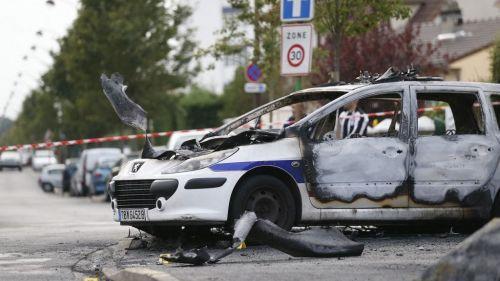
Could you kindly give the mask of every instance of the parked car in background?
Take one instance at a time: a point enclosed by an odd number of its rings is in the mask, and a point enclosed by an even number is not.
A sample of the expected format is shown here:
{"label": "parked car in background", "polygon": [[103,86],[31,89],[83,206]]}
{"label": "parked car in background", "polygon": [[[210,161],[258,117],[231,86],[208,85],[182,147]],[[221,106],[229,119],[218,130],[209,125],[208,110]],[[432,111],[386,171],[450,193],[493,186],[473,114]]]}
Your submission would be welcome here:
{"label": "parked car in background", "polygon": [[0,154],[0,172],[4,168],[14,168],[20,170],[18,171],[22,171],[22,167],[21,156],[19,152],[15,151],[6,151]]}
{"label": "parked car in background", "polygon": [[121,154],[117,154],[115,155],[103,156],[98,159],[95,167],[92,173],[92,183],[93,184],[89,185],[90,189],[89,191],[90,195],[96,195],[103,194],[107,191],[106,186],[106,181],[111,175],[113,166],[125,157]]}
{"label": "parked car in background", "polygon": [[44,167],[48,165],[55,164],[57,164],[57,160],[55,156],[53,151],[49,150],[36,150],[33,155],[32,160],[32,168],[36,171],[40,171]]}
{"label": "parked car in background", "polygon": [[196,131],[181,132],[183,131],[174,132],[170,137],[166,147],[168,151],[169,150],[175,150],[180,148],[182,144],[183,143],[188,140],[195,139],[199,141],[202,137],[211,131],[211,129],[200,129]]}
{"label": "parked car in background", "polygon": [[94,190],[92,179],[92,175],[99,159],[105,157],[122,157],[121,149],[117,148],[90,148],[92,149],[87,149],[82,152],[80,159],[77,165],[77,169],[71,181],[70,194],[76,196],[82,196],[88,195],[90,191]]}
{"label": "parked car in background", "polygon": [[65,164],[52,164],[46,166],[43,168],[39,177],[38,182],[40,186],[44,191],[49,192],[53,192],[55,188],[61,188],[62,190],[63,184],[63,173],[65,169]]}
{"label": "parked car in background", "polygon": [[65,169],[63,173],[63,178],[62,182],[63,192],[68,192],[70,191],[71,179],[76,172],[77,168],[77,164],[79,160],[79,158],[67,158],[65,162]]}
{"label": "parked car in background", "polygon": [[21,162],[22,166],[27,166],[31,164],[32,156],[33,154],[33,150],[30,148],[21,148],[17,151],[20,153],[21,157]]}

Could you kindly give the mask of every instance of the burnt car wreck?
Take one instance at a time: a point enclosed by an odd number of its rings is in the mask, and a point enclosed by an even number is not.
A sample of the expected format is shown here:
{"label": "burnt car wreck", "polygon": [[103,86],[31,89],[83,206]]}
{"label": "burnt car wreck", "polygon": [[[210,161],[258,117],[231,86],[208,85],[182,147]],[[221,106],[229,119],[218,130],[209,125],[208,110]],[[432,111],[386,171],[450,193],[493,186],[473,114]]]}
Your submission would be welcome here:
{"label": "burnt car wreck", "polygon": [[[184,142],[178,151],[155,151],[147,138],[142,158],[125,164],[110,186],[114,219],[125,225],[130,225],[157,235],[167,232],[174,233],[185,225],[227,226],[239,218],[246,210],[255,212],[260,219],[266,219],[286,231],[293,226],[332,223],[380,224],[436,221],[450,223],[483,222],[498,214],[500,177],[498,166],[500,152],[498,120],[500,116],[500,85],[485,83],[447,82],[431,77],[420,77],[412,71],[402,73],[391,69],[381,76],[352,84],[328,85],[298,91],[257,108],[210,132],[199,141],[193,140]],[[126,97],[122,78],[116,74],[109,78],[102,76],[103,89],[122,121],[135,128],[146,130],[147,119],[145,111]],[[278,110],[289,107],[298,112],[295,122],[285,125],[262,125],[262,121]],[[129,191],[141,189],[139,194]],[[256,227],[265,223],[257,222]]]}

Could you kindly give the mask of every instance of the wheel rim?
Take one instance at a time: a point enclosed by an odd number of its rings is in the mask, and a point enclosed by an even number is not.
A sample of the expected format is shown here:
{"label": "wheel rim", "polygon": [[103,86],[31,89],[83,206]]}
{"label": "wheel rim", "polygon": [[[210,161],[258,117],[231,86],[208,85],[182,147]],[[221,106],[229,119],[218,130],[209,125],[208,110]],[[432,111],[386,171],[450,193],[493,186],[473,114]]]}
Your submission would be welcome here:
{"label": "wheel rim", "polygon": [[269,220],[276,224],[280,225],[284,223],[283,221],[286,217],[286,211],[285,204],[284,200],[281,195],[269,188],[261,188],[250,194],[250,195],[247,201],[246,210],[254,211],[259,218],[264,218]]}

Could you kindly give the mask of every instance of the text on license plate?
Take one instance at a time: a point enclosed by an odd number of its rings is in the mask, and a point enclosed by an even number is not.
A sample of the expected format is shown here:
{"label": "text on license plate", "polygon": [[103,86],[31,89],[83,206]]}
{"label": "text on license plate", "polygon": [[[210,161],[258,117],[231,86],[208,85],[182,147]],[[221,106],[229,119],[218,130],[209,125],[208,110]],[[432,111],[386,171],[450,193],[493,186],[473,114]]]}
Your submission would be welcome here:
{"label": "text on license plate", "polygon": [[146,209],[120,209],[119,212],[119,221],[146,221],[147,219],[147,214]]}

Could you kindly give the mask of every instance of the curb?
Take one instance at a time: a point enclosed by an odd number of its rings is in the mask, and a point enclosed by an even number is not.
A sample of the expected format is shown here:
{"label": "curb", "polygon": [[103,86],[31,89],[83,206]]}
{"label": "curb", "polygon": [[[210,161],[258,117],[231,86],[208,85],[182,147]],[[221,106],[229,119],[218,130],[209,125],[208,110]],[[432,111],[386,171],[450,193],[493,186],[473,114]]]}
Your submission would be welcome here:
{"label": "curb", "polygon": [[423,281],[455,281],[462,280],[466,281],[477,280],[500,280],[500,269],[498,261],[500,260],[500,217],[492,220],[465,240],[454,250],[442,258],[424,272],[420,280]]}
{"label": "curb", "polygon": [[103,273],[106,279],[104,280],[117,281],[179,281],[178,279],[167,273],[148,269],[139,267],[135,267],[133,268],[129,268],[116,272],[111,272],[107,270],[103,270]]}

